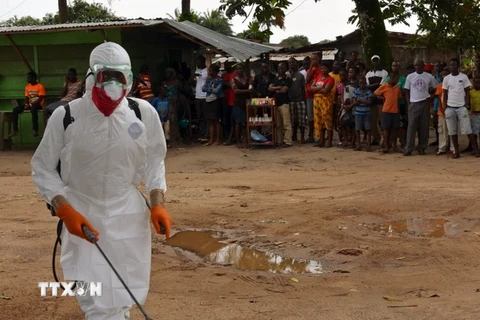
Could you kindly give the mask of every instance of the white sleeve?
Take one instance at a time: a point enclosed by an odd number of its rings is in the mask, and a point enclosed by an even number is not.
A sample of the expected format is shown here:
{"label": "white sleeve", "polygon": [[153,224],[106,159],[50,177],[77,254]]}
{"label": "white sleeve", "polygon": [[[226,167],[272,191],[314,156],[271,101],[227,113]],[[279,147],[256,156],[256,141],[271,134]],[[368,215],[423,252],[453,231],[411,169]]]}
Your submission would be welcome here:
{"label": "white sleeve", "polygon": [[135,99],[139,104],[140,109],[142,116],[142,120],[146,128],[147,144],[147,154],[145,176],[145,183],[148,194],[155,189],[159,189],[165,192],[167,191],[165,172],[165,159],[167,150],[166,146],[166,142],[163,129],[157,112],[148,102]]}
{"label": "white sleeve", "polygon": [[448,90],[448,81],[450,77],[447,75],[443,80],[442,85],[442,89],[447,90]]}
{"label": "white sleeve", "polygon": [[59,106],[54,112],[50,118],[42,139],[31,161],[32,173],[32,179],[42,197],[49,203],[55,196],[60,195],[66,198],[66,194],[64,189],[65,185],[57,171],[57,166],[60,158],[61,152],[64,147],[64,133],[63,120],[65,113],[65,109]]}
{"label": "white sleeve", "polygon": [[409,74],[406,78],[405,85],[404,84],[404,89],[410,90],[411,82],[411,78]]}
{"label": "white sleeve", "polygon": [[471,84],[469,77],[468,79],[468,76],[465,75],[464,80],[464,87],[465,89],[468,88],[472,86],[472,82]]}

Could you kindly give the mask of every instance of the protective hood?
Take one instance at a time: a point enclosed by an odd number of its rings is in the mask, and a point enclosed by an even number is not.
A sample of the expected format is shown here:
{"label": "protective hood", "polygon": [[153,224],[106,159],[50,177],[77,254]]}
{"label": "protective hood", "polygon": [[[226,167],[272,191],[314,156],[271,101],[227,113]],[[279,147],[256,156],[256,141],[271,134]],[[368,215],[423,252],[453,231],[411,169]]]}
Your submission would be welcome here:
{"label": "protective hood", "polygon": [[92,72],[93,71],[89,68],[86,75],[85,82],[85,94],[91,94],[93,88],[95,84],[94,78]]}
{"label": "protective hood", "polygon": [[118,106],[131,90],[133,82],[133,75],[131,71],[131,64],[129,56],[125,49],[116,43],[110,42],[106,42],[96,47],[92,52],[90,56],[90,68],[92,71],[94,84],[92,88],[92,100],[98,110],[107,117],[111,115]]}

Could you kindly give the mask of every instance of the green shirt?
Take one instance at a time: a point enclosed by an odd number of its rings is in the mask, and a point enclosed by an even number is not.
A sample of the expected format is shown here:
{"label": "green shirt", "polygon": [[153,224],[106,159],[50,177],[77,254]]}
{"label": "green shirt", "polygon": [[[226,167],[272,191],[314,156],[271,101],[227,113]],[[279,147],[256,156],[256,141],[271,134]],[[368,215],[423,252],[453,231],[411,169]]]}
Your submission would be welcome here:
{"label": "green shirt", "polygon": [[[400,76],[398,82],[397,81],[397,86],[398,86],[402,89],[404,89],[405,88],[406,78],[405,76]],[[406,99],[403,98],[399,99],[399,104],[405,104],[405,100]],[[390,81],[390,77],[388,76],[383,82],[382,84],[384,84]]]}

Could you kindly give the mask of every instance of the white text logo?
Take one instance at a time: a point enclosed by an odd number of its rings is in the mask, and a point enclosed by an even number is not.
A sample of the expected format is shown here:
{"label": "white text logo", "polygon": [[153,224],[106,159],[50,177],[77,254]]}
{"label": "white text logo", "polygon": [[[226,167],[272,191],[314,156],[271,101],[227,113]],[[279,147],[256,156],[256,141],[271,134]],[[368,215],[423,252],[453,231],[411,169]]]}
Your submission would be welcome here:
{"label": "white text logo", "polygon": [[[38,286],[40,289],[41,296],[47,296],[47,292],[51,291],[51,296],[59,296],[59,289],[63,288],[64,289],[60,296],[102,296],[102,286],[101,282],[63,282],[39,282]],[[47,290],[50,288],[51,290]]]}

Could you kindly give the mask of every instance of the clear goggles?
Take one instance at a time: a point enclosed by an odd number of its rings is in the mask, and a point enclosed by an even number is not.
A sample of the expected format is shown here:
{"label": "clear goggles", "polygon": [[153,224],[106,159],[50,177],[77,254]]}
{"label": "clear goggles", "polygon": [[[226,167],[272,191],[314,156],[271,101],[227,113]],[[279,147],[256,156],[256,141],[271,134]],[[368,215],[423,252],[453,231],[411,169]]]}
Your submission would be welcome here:
{"label": "clear goggles", "polygon": [[124,88],[131,86],[133,82],[133,74],[129,66],[96,66],[91,68],[95,83],[98,86],[104,86],[113,83],[115,83]]}

